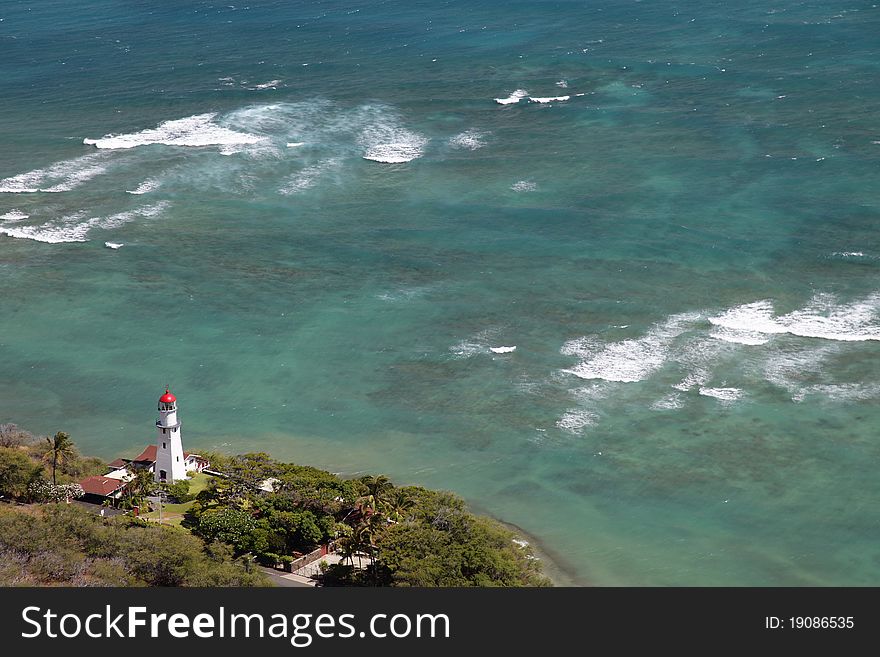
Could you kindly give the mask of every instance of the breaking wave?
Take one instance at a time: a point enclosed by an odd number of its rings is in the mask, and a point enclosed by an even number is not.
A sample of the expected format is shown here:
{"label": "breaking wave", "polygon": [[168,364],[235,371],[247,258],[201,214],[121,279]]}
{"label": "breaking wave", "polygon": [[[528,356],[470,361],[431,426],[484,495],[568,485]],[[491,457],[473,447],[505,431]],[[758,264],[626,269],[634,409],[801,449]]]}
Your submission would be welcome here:
{"label": "breaking wave", "polygon": [[529,97],[529,101],[540,104],[545,104],[553,102],[561,102],[568,101],[571,97],[568,95],[562,95],[564,96],[548,97]]}
{"label": "breaking wave", "polygon": [[449,139],[449,145],[455,148],[460,148],[470,150],[476,150],[485,146],[485,134],[477,130],[471,129],[454,136]]}
{"label": "breaking wave", "polygon": [[110,134],[98,139],[84,138],[83,143],[101,149],[128,149],[148,145],[158,144],[172,146],[194,147],[253,144],[265,140],[265,137],[236,131],[219,125],[214,121],[217,113],[206,113],[179,119],[166,121],[153,128],[132,133],[117,135]]}
{"label": "breaking wave", "polygon": [[365,148],[362,158],[381,163],[405,163],[421,157],[428,139],[416,133],[390,122],[383,122],[368,126],[361,133],[357,141]]}
{"label": "breaking wave", "polygon": [[673,340],[693,326],[701,315],[693,313],[685,313],[670,317],[664,322],[654,325],[643,337],[599,346],[583,338],[563,344],[562,353],[578,353],[583,359],[578,365],[565,371],[583,379],[599,379],[618,382],[636,382],[642,380],[664,365],[667,359]]}
{"label": "breaking wave", "polygon": [[87,213],[83,211],[64,216],[60,220],[31,226],[0,224],[0,234],[19,239],[27,239],[51,244],[88,241],[88,233],[94,229],[110,230],[131,222],[139,218],[151,218],[157,216],[170,205],[167,200],[153,205],[145,206],[129,211],[118,213],[104,217],[95,217],[84,219]]}
{"label": "breaking wave", "polygon": [[537,184],[531,181],[523,180],[518,181],[511,185],[510,189],[517,192],[531,192],[536,191],[538,187]]}
{"label": "breaking wave", "polygon": [[147,179],[138,185],[135,190],[126,190],[128,194],[141,195],[153,191],[161,186],[161,181],[154,179]]}
{"label": "breaking wave", "polygon": [[0,220],[4,223],[14,223],[26,219],[30,216],[18,210],[12,210],[0,216]]}
{"label": "breaking wave", "polygon": [[875,293],[862,300],[838,305],[835,296],[828,294],[818,294],[803,308],[781,316],[775,315],[773,303],[768,299],[738,306],[709,319],[710,323],[720,329],[712,336],[745,344],[763,344],[771,335],[788,334],[803,337],[842,341],[880,340],[880,322],[877,317],[880,312],[880,293]]}
{"label": "breaking wave", "polygon": [[519,102],[523,98],[528,97],[528,92],[522,89],[517,89],[511,93],[508,97],[502,98],[494,98],[495,102],[502,105],[514,104]]}
{"label": "breaking wave", "polygon": [[105,173],[107,166],[105,157],[101,154],[90,154],[84,156],[62,161],[45,168],[37,169],[0,180],[0,193],[26,193],[47,192],[54,193],[70,191],[95,177]]}

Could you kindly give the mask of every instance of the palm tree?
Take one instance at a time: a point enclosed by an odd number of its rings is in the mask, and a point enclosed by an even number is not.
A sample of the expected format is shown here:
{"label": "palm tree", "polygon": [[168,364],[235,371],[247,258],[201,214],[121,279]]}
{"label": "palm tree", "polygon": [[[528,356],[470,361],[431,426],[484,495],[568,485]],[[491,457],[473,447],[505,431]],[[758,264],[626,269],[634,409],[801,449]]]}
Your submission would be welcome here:
{"label": "palm tree", "polygon": [[129,473],[133,476],[126,485],[126,493],[131,504],[134,505],[139,505],[143,498],[153,493],[157,487],[152,474],[149,470],[141,469],[129,469]]}
{"label": "palm tree", "polygon": [[73,442],[67,433],[59,431],[52,437],[45,437],[45,450],[43,456],[44,460],[52,464],[52,477],[53,485],[57,485],[56,474],[57,467],[64,464],[76,457],[76,450]]}
{"label": "palm tree", "polygon": [[335,543],[340,554],[343,564],[347,559],[353,566],[353,555],[358,551],[357,539],[353,528],[347,525],[340,526],[340,531],[335,540]]}
{"label": "palm tree", "polygon": [[389,520],[395,522],[399,522],[405,519],[415,504],[414,498],[401,489],[394,489],[389,496],[385,503],[385,512]]}
{"label": "palm tree", "polygon": [[368,475],[360,478],[360,482],[366,487],[368,493],[375,501],[376,505],[380,505],[385,499],[387,495],[394,487],[390,479],[384,475],[380,475],[374,476]]}

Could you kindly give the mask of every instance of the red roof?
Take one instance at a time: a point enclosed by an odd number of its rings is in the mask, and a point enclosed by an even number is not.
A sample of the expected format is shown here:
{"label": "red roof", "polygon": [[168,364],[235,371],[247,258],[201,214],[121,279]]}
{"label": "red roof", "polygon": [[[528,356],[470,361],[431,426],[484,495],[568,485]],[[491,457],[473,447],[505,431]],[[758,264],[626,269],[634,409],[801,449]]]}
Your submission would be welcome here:
{"label": "red roof", "polygon": [[91,476],[79,482],[85,493],[103,496],[107,496],[113,493],[119,489],[125,486],[125,482],[119,480],[101,476]]}
{"label": "red roof", "polygon": [[159,401],[165,403],[171,403],[176,402],[176,397],[166,388],[165,394],[160,397]]}
{"label": "red roof", "polygon": [[152,463],[156,461],[157,455],[157,446],[154,444],[146,447],[141,454],[136,457],[133,461],[140,462],[148,462]]}
{"label": "red roof", "polygon": [[[134,462],[140,462],[155,463],[157,456],[157,445],[153,444],[154,445],[148,445],[134,460]],[[190,456],[191,452],[184,451],[184,458]]]}

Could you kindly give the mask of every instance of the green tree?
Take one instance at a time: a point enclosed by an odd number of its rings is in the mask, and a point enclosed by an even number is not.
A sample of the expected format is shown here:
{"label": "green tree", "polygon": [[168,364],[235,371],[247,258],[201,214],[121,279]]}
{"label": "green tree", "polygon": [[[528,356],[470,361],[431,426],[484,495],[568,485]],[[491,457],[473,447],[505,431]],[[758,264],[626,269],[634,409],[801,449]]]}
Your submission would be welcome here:
{"label": "green tree", "polygon": [[171,497],[179,503],[184,503],[190,501],[192,498],[189,493],[190,489],[190,482],[187,480],[179,480],[171,484],[164,485],[164,489],[168,494]]}
{"label": "green tree", "polygon": [[33,482],[39,479],[42,473],[42,468],[31,460],[24,451],[14,448],[0,447],[0,495],[11,497],[24,497],[27,493],[28,486]]}
{"label": "green tree", "polygon": [[132,478],[127,482],[125,490],[125,499],[129,507],[142,505],[146,497],[154,493],[157,489],[158,485],[154,480],[153,474],[149,470],[141,469],[130,469],[128,471]]}
{"label": "green tree", "polygon": [[353,565],[353,557],[358,551],[360,547],[359,541],[360,537],[355,535],[354,528],[348,525],[340,525],[339,531],[335,540],[336,548],[340,555],[343,563],[347,560]]}
{"label": "green tree", "polygon": [[58,466],[76,458],[78,455],[73,442],[67,433],[59,431],[52,437],[46,437],[43,446],[43,458],[51,465],[52,473],[52,480],[53,484],[57,484],[56,474]]}
{"label": "green tree", "polygon": [[399,522],[408,518],[412,512],[415,506],[415,501],[408,490],[400,488],[395,488],[389,494],[385,502],[385,513],[389,519],[395,522]]}
{"label": "green tree", "polygon": [[251,535],[256,527],[256,523],[253,517],[247,512],[233,508],[221,508],[203,512],[199,518],[197,532],[208,540],[218,540],[233,545],[238,553],[247,551],[251,542]]}
{"label": "green tree", "polygon": [[366,489],[368,496],[372,497],[375,507],[378,508],[385,502],[389,494],[394,488],[393,484],[387,476],[383,475],[368,475],[360,478],[360,481]]}
{"label": "green tree", "polygon": [[294,511],[283,511],[274,513],[267,518],[271,528],[278,531],[283,535],[288,552],[297,551],[304,551],[312,549],[324,538],[324,533],[318,523],[316,517],[310,510],[298,510]]}

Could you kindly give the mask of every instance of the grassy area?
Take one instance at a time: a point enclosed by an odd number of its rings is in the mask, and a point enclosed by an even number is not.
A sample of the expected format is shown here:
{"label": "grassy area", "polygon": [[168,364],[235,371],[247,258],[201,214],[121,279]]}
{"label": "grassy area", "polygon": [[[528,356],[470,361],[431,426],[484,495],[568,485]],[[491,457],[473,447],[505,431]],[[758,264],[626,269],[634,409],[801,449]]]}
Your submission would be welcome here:
{"label": "grassy area", "polygon": [[193,477],[189,479],[190,483],[190,494],[196,495],[207,488],[208,484],[213,477],[202,473],[198,473]]}
{"label": "grassy area", "polygon": [[[181,504],[163,504],[162,509],[162,518],[163,524],[167,524],[179,526],[185,513],[190,509],[194,502],[192,501]],[[190,494],[195,495],[206,489],[212,477],[198,472],[194,477],[189,478],[190,484]],[[141,515],[141,517],[150,520],[159,520],[159,511],[158,510]]]}

